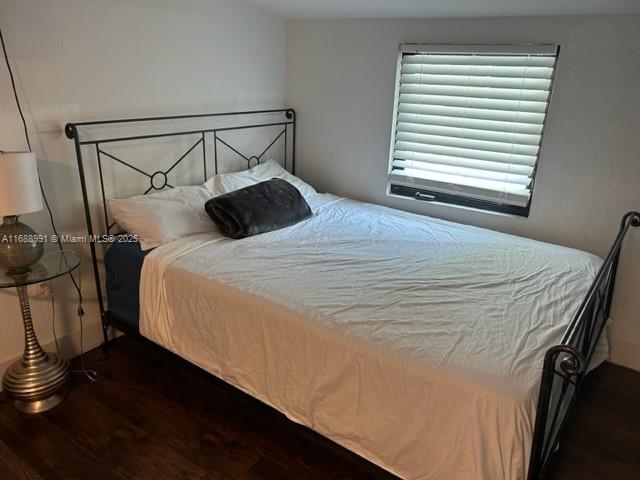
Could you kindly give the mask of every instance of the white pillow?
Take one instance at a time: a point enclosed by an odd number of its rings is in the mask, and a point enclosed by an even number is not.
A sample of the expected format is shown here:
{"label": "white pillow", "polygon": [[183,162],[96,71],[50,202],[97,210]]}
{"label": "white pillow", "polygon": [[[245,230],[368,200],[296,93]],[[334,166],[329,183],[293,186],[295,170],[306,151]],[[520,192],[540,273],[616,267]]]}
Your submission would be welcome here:
{"label": "white pillow", "polygon": [[216,196],[246,187],[273,178],[280,178],[288,182],[298,189],[306,200],[317,193],[315,189],[297,177],[291,174],[279,164],[272,159],[262,164],[257,165],[250,169],[238,172],[218,174],[208,179],[203,186],[212,192],[212,196]]}
{"label": "white pillow", "polygon": [[188,235],[196,233],[216,230],[215,226],[206,213],[204,207],[205,202],[214,196],[209,190],[200,186],[181,186],[152,194],[144,195],[139,195],[124,199],[108,199],[108,206],[111,214],[117,224],[131,234],[138,236],[142,250],[147,250]]}

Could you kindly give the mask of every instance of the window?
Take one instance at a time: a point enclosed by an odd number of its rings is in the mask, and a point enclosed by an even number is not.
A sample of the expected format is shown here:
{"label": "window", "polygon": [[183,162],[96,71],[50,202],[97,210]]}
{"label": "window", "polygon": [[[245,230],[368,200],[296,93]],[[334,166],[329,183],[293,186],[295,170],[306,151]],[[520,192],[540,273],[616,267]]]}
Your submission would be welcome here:
{"label": "window", "polygon": [[558,52],[557,45],[486,46],[438,45],[402,45],[398,63],[389,173],[389,193],[421,200],[449,203],[526,216],[529,212],[535,175],[550,97]]}

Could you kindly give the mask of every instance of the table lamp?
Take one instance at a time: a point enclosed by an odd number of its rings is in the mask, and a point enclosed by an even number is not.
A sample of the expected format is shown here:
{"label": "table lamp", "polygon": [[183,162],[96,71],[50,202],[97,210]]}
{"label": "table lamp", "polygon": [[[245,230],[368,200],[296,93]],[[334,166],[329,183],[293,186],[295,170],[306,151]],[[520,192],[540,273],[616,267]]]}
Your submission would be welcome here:
{"label": "table lamp", "polygon": [[0,217],[3,217],[3,222],[0,226],[0,268],[6,269],[8,275],[22,275],[30,272],[30,267],[36,263],[42,256],[44,250],[42,241],[33,229],[19,221],[19,215],[37,211],[43,208],[35,155],[30,152],[0,152]]}

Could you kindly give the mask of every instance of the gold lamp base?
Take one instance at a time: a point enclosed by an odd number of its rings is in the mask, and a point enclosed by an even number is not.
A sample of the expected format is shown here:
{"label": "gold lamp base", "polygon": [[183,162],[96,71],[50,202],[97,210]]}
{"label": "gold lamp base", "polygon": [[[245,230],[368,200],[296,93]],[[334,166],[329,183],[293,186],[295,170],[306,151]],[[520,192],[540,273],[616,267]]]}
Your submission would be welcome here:
{"label": "gold lamp base", "polygon": [[25,285],[17,287],[25,330],[25,350],[21,359],[15,362],[5,373],[2,381],[3,389],[14,401],[15,407],[20,411],[27,413],[40,413],[48,410],[59,404],[65,397],[66,386],[70,376],[70,365],[67,361],[55,354],[45,352],[38,343],[33,327],[27,293]]}
{"label": "gold lamp base", "polygon": [[66,397],[66,393],[58,393],[44,400],[26,401],[17,400],[13,402],[16,409],[24,413],[31,414],[35,414],[45,412],[61,403]]}
{"label": "gold lamp base", "polygon": [[14,405],[19,411],[32,414],[47,411],[60,403],[66,396],[65,387],[70,375],[70,364],[55,354],[43,352],[44,357],[39,361],[26,364],[23,358],[12,365],[5,373],[3,380],[3,388],[14,401]]}

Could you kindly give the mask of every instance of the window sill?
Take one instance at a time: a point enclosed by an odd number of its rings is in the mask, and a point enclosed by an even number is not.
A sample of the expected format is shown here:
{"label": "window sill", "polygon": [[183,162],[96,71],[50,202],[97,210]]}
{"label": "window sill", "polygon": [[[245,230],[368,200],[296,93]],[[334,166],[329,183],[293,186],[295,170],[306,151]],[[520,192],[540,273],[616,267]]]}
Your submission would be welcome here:
{"label": "window sill", "polygon": [[434,205],[451,209],[469,211],[488,215],[521,220],[528,220],[527,216],[518,215],[510,213],[496,211],[484,209],[481,208],[436,201],[428,201],[416,199],[409,197],[392,193],[387,190],[386,195],[391,198],[400,199],[415,204],[417,203],[430,205]]}

